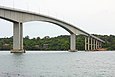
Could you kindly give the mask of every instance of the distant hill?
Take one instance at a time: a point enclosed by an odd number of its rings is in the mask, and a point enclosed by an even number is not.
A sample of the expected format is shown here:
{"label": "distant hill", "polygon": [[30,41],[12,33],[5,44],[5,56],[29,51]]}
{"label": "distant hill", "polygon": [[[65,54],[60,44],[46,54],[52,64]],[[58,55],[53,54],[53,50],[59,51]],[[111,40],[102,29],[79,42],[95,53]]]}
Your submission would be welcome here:
{"label": "distant hill", "polygon": [[[41,39],[40,37],[30,39],[29,36],[24,37],[24,49],[27,50],[69,50],[70,48],[70,36],[68,35],[63,35],[59,36],[50,38],[51,37],[47,36]],[[106,43],[102,45],[104,49],[105,48],[108,50],[115,50],[115,35],[102,35],[92,34],[104,40],[105,42]],[[0,38],[0,50],[8,50],[12,49],[13,41],[13,37],[9,37],[11,38]],[[85,39],[83,35],[78,35],[75,37],[77,37],[76,41],[77,45],[76,45],[78,50],[83,50],[85,49],[84,46],[85,45],[84,42],[85,44],[84,39]]]}

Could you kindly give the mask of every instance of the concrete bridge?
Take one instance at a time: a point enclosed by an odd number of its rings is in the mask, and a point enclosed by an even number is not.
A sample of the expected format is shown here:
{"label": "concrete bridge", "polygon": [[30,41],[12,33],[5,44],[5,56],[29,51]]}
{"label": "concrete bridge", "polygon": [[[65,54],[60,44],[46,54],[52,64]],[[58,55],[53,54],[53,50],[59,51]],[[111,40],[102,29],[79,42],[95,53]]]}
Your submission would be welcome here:
{"label": "concrete bridge", "polygon": [[85,41],[85,50],[95,50],[102,47],[102,43],[104,43],[104,41],[99,38],[92,35],[88,33],[83,30],[79,29],[81,28],[76,27],[73,25],[58,19],[51,17],[43,15],[28,11],[16,9],[7,7],[0,6],[0,18],[4,19],[13,23],[13,50],[10,52],[24,52],[23,45],[23,23],[33,21],[40,21],[52,23],[57,25],[63,28],[69,32],[70,34],[70,51],[76,51],[76,34],[86,35],[84,36],[86,36]]}

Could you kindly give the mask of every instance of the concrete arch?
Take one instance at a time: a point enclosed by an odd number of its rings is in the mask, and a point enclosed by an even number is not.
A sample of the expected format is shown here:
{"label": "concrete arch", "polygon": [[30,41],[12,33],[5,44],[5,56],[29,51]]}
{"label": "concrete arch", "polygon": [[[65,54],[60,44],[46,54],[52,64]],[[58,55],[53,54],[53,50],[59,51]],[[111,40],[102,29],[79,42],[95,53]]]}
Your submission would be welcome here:
{"label": "concrete arch", "polygon": [[38,21],[51,23],[61,27],[67,31],[71,34],[73,34],[73,32],[68,28],[59,23],[54,22],[52,21],[44,20],[40,20],[38,19],[34,20],[22,21],[24,22],[17,21],[13,19],[7,18],[0,16],[0,18],[6,20],[10,22],[14,22],[12,23],[17,22],[24,23],[34,21]]}
{"label": "concrete arch", "polygon": [[4,7],[0,7],[0,18],[13,22],[18,22],[22,23],[32,21],[40,21],[49,22],[55,24],[56,24],[61,27],[68,31],[70,34],[82,34],[87,36],[90,35],[86,32],[68,23],[57,19],[52,17],[47,16],[35,13],[22,10],[13,9],[13,8]]}

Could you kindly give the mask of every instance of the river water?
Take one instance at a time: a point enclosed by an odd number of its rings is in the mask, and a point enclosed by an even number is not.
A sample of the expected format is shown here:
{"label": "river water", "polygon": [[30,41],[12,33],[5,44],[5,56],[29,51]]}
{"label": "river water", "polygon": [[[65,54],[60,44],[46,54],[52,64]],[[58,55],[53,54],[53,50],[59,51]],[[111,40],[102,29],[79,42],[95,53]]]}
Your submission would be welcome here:
{"label": "river water", "polygon": [[5,52],[1,51],[0,54],[0,77],[115,77],[115,53],[114,51],[98,52],[82,52],[84,51],[78,52],[56,51],[57,52],[49,51],[26,51],[26,53],[22,54],[14,54],[9,52],[11,51],[7,51]]}

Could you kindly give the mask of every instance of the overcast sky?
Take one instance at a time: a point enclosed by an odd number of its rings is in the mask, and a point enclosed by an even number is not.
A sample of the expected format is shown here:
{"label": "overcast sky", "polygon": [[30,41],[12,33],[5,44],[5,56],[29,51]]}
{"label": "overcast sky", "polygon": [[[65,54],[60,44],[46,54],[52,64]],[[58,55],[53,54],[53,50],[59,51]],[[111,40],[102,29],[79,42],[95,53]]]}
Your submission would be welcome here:
{"label": "overcast sky", "polygon": [[[114,35],[115,33],[115,0],[0,0],[0,5],[3,6],[11,7],[21,9],[30,11],[46,15],[60,19],[65,21],[89,33],[94,34],[101,34],[110,35],[110,34]],[[53,37],[59,35],[68,35],[69,33],[63,29],[56,25],[48,23],[40,22],[27,22],[29,23],[24,23],[24,36],[28,35],[32,37],[36,37],[38,36],[43,37],[48,35],[49,36]],[[9,37],[13,35],[13,32],[12,27],[13,27],[11,22],[0,19],[0,37]]]}

